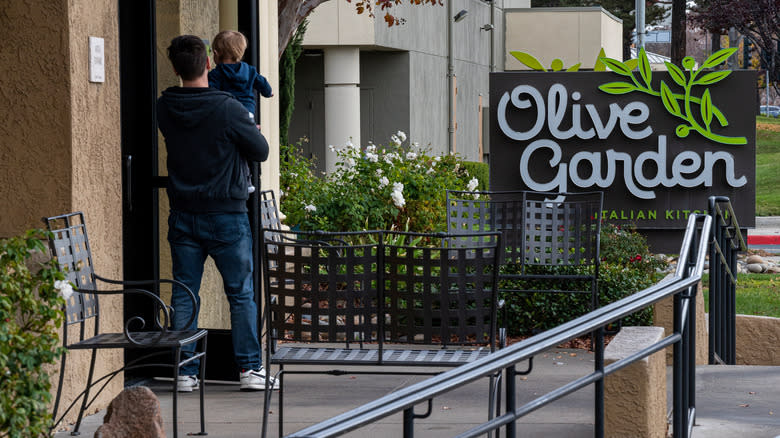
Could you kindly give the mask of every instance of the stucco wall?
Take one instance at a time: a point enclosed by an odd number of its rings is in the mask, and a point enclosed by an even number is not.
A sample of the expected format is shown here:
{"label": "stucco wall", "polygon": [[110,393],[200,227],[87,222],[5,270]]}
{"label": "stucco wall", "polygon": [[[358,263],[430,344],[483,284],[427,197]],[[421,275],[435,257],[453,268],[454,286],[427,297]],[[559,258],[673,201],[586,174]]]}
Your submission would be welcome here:
{"label": "stucco wall", "polygon": [[736,365],[751,365],[780,366],[780,323],[780,318],[748,315],[736,315],[735,329],[736,333]]}
{"label": "stucco wall", "polygon": [[[0,206],[0,236],[17,235],[26,228],[43,226],[39,218],[81,209],[86,216],[96,270],[105,277],[121,278],[121,187],[117,7],[115,1],[62,0],[45,2],[20,0],[4,6],[0,19],[0,33],[4,46],[0,60],[0,114],[4,122],[0,127]],[[84,384],[89,362],[88,353],[69,352],[62,402],[67,405]],[[105,38],[105,83],[89,83],[88,36]],[[101,325],[108,330],[117,329],[122,319],[121,298],[101,299]],[[122,354],[118,351],[106,351],[99,355],[96,374],[101,375],[122,365]],[[122,378],[117,378],[92,407],[92,411],[102,408],[123,386]]]}
{"label": "stucco wall", "polygon": [[71,178],[70,66],[67,21],[67,2],[63,0],[41,2],[34,0],[18,1],[4,4],[0,16],[0,35],[4,46],[0,53],[0,120],[0,191],[0,236],[7,237],[18,234],[28,228],[42,226],[41,217],[66,211],[71,206]]}
{"label": "stucco wall", "polygon": [[[122,278],[122,254],[121,153],[118,18],[117,2],[111,1],[69,0],[68,13],[71,93],[72,173],[72,193],[71,210],[84,210],[88,228],[96,272],[110,278]],[[105,83],[89,83],[89,35],[104,38],[105,60]],[[118,296],[101,296],[101,331],[122,331],[122,299]],[[101,360],[95,374],[100,376],[117,368],[123,362],[123,352],[119,350],[100,351]],[[101,396],[99,404],[93,410],[104,407],[123,386],[123,380],[120,375]],[[87,370],[88,352],[70,353],[72,370]],[[68,387],[70,394],[77,392],[74,387]]]}
{"label": "stucco wall", "polygon": [[[701,283],[698,283],[695,300],[696,312],[695,324],[696,332],[695,344],[696,344],[696,359],[695,363],[698,365],[704,365],[708,363],[708,348],[709,343],[708,328]],[[653,325],[664,328],[667,335],[674,332],[674,297],[668,297],[653,306],[654,320]],[[667,365],[673,364],[673,345],[665,348],[667,361]]]}

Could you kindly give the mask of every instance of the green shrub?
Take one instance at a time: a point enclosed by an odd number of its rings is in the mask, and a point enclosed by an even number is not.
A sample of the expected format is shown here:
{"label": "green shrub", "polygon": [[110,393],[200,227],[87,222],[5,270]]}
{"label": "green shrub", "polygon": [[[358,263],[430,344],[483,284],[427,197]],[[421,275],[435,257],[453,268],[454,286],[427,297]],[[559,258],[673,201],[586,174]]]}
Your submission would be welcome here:
{"label": "green shrub", "polygon": [[419,232],[446,231],[445,212],[446,190],[476,190],[481,180],[471,175],[463,161],[456,155],[432,156],[429,151],[414,144],[407,148],[402,146],[406,138],[403,132],[393,135],[389,146],[377,146],[370,144],[362,150],[350,143],[341,149],[330,148],[337,157],[336,170],[327,175],[315,175],[312,161],[303,156],[298,147],[292,146],[282,147],[284,157],[280,180],[282,190],[281,211],[287,215],[285,223],[303,230],[348,231],[379,229],[407,229]]}
{"label": "green shrub", "polygon": [[48,405],[51,398],[49,377],[43,370],[43,365],[54,363],[62,352],[59,342],[58,330],[63,321],[62,307],[64,302],[57,289],[70,289],[63,281],[64,277],[58,270],[54,261],[36,262],[36,258],[48,252],[42,240],[47,238],[47,234],[40,230],[30,230],[23,236],[0,241],[0,377],[0,436],[15,437],[30,437],[47,436],[51,421]]}
{"label": "green shrub", "polygon": [[[487,164],[462,162],[455,154],[436,158],[416,147],[409,149],[401,148],[402,140],[394,135],[394,144],[382,148],[370,145],[362,151],[351,145],[333,151],[339,157],[336,171],[326,176],[315,175],[312,161],[304,157],[296,146],[283,147],[281,210],[287,215],[286,223],[302,230],[351,231],[366,229],[404,229],[421,232],[446,230],[446,190],[487,190]],[[601,234],[601,261],[598,287],[600,305],[608,304],[650,286],[660,280],[658,270],[664,264],[650,255],[645,238],[633,230],[604,223]],[[501,312],[511,335],[530,334],[552,328],[590,311],[590,293],[531,293],[505,292],[502,297],[505,301],[505,309]],[[538,282],[503,282],[501,288],[520,290],[526,289],[589,290],[589,285],[581,281],[553,279],[542,285]],[[630,325],[649,325],[652,321],[651,308],[625,318],[623,323]],[[529,273],[580,273],[584,267],[529,267]],[[502,266],[503,273],[519,272],[519,266]],[[394,183],[402,184],[401,198],[394,194]]]}
{"label": "green shrub", "polygon": [[[632,229],[626,229],[609,224],[603,224],[601,232],[600,253],[601,259],[598,286],[599,302],[600,306],[614,302],[657,283],[661,278],[660,269],[665,264],[651,255],[644,237]],[[530,293],[504,292],[506,325],[510,335],[528,335],[550,329],[584,314],[590,310],[591,298],[589,293]],[[589,283],[582,281],[552,279],[544,280],[506,282],[500,287],[518,289],[554,289],[562,291],[589,290]],[[527,272],[537,274],[568,274],[585,273],[585,267],[543,267],[533,266],[528,268]],[[652,309],[648,308],[623,318],[622,325],[652,325]],[[519,273],[519,267],[510,265],[502,268],[505,273]]]}

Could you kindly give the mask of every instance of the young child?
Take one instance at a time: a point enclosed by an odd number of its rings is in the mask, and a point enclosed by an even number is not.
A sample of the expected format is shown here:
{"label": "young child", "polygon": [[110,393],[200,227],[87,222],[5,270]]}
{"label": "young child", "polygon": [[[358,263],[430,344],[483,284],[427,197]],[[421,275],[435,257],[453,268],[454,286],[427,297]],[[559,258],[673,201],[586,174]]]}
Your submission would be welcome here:
{"label": "young child", "polygon": [[[214,37],[212,48],[216,67],[208,73],[209,86],[232,94],[247,109],[249,118],[254,122],[255,108],[255,102],[253,90],[257,90],[263,97],[273,97],[272,89],[266,78],[259,74],[253,66],[241,61],[247,46],[246,38],[240,32],[227,30],[219,33]],[[255,187],[250,183],[248,189],[250,194],[255,191]]]}

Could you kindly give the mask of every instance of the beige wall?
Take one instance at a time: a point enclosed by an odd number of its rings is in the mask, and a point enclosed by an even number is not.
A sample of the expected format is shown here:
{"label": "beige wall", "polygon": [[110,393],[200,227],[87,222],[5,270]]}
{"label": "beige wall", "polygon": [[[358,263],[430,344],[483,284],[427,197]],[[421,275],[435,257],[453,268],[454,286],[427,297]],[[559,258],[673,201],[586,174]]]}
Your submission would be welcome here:
{"label": "beige wall", "polygon": [[[696,351],[695,363],[698,365],[706,365],[708,362],[709,340],[708,333],[708,324],[705,312],[704,299],[701,281],[698,285],[695,300],[696,311],[695,324],[696,331],[695,338]],[[664,327],[666,335],[674,333],[674,297],[668,297],[655,304],[653,308],[654,320],[653,325],[659,327]],[[667,365],[673,365],[673,346],[670,346],[665,349],[666,353]]]}
{"label": "beige wall", "polygon": [[[374,45],[376,41],[374,28],[375,22],[374,18],[369,17],[367,13],[357,14],[353,4],[343,1],[329,1],[317,6],[308,18],[309,22],[303,43],[306,47],[345,45]],[[377,10],[377,14],[383,15]]]}
{"label": "beige wall", "polygon": [[261,130],[268,141],[270,149],[268,160],[261,165],[261,189],[274,189],[278,200],[279,198],[279,103],[279,94],[278,40],[278,1],[260,1],[258,6],[259,22],[259,72],[267,78],[274,91],[274,96],[270,98],[260,98],[259,106]]}
{"label": "beige wall", "polygon": [[545,68],[549,68],[554,59],[562,59],[565,68],[581,63],[581,69],[592,69],[602,46],[609,58],[622,59],[622,26],[621,21],[599,7],[589,8],[541,8],[505,10],[505,70],[527,70],[528,68],[510,55],[510,51],[520,51],[530,54],[539,60]]}
{"label": "beige wall", "polygon": [[748,315],[736,315],[735,331],[736,343],[736,365],[742,365],[780,366],[780,330],[780,318]]}
{"label": "beige wall", "polygon": [[[122,265],[121,236],[121,186],[117,7],[114,1],[60,0],[43,2],[15,0],[0,15],[0,33],[4,46],[0,60],[0,116],[4,122],[0,127],[0,206],[0,236],[16,235],[28,228],[43,226],[39,218],[81,209],[86,215],[96,271],[105,277],[120,278]],[[89,360],[86,352],[70,352],[62,401],[67,404],[84,383]],[[88,36],[105,38],[105,83],[90,83],[88,65]],[[101,326],[108,330],[118,330],[121,326],[121,298],[109,297],[101,300]],[[122,354],[119,350],[100,353],[96,374],[101,375],[122,365]],[[102,395],[92,410],[102,408],[123,386],[122,378],[117,378]]]}

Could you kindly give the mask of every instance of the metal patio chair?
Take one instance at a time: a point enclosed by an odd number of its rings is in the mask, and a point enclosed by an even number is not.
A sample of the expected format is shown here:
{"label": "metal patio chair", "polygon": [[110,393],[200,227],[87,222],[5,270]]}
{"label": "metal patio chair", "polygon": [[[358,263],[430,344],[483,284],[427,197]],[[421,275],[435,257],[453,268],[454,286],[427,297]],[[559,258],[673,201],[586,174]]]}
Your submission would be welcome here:
{"label": "metal patio chair", "polygon": [[[499,291],[501,298],[516,294],[550,293],[581,294],[590,295],[590,311],[599,306],[597,287],[600,261],[599,251],[603,192],[569,193],[548,193],[525,191],[481,192],[447,191],[447,224],[449,232],[456,235],[478,231],[497,231],[502,233],[500,286]],[[466,238],[459,239],[465,243]]]}
{"label": "metal patio chair", "polygon": [[[77,212],[43,219],[52,235],[49,242],[52,255],[56,259],[60,269],[74,286],[74,294],[66,301],[63,331],[63,345],[68,350],[92,350],[86,385],[57,419],[66,368],[67,351],[61,356],[59,383],[53,409],[54,429],[81,398],[78,418],[71,435],[78,435],[84,413],[113,378],[123,371],[147,366],[172,367],[173,417],[173,436],[177,438],[177,382],[179,374],[179,367],[200,357],[200,432],[191,435],[205,435],[204,388],[207,331],[202,329],[178,331],[172,329],[172,315],[175,310],[160,299],[158,289],[161,284],[178,284],[188,291],[195,309],[195,296],[185,285],[174,280],[122,281],[105,278],[95,274],[83,212]],[[146,322],[141,316],[132,317],[125,323],[123,332],[101,332],[99,296],[129,294],[148,299],[154,320]],[[98,349],[146,349],[150,352],[97,379],[93,379]],[[192,357],[182,358],[182,346],[196,343],[196,351]],[[77,339],[72,340],[68,337],[71,326],[78,326]],[[98,289],[98,283],[122,287],[114,290]],[[168,360],[161,363],[148,363],[158,356]],[[97,391],[90,399],[91,389],[99,385]]]}
{"label": "metal patio chair", "polygon": [[[444,233],[424,234],[378,231],[345,233],[305,232],[281,232],[283,239],[264,239],[265,275],[265,305],[268,309],[266,364],[278,366],[279,436],[283,436],[285,376],[298,373],[320,373],[338,375],[345,373],[339,367],[353,366],[382,368],[350,370],[350,374],[403,374],[426,375],[438,373],[421,367],[445,368],[454,367],[485,357],[497,348],[496,323],[496,286],[498,233],[476,233],[481,245],[453,245],[453,237]],[[263,436],[266,432],[272,391],[267,391],[263,416]],[[492,377],[489,391],[496,391]]]}

